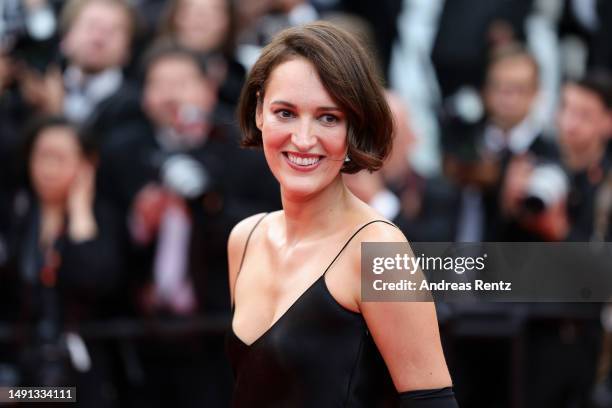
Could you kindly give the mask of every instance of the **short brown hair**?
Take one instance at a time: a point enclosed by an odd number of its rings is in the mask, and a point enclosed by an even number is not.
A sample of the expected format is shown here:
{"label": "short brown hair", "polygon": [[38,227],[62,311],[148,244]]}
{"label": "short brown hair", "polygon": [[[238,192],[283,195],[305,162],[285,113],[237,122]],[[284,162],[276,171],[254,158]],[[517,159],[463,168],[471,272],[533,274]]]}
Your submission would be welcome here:
{"label": "short brown hair", "polygon": [[529,64],[533,71],[533,78],[537,87],[540,77],[540,70],[538,62],[532,54],[523,46],[517,43],[512,43],[496,49],[490,54],[487,66],[487,76],[489,75],[493,67],[502,62],[514,59],[521,59]]}
{"label": "short brown hair", "polygon": [[612,110],[612,75],[608,70],[601,68],[588,71],[582,78],[576,79],[568,79],[564,84],[572,84],[589,91],[597,95],[605,107],[608,111]]}
{"label": "short brown hair", "polygon": [[139,30],[139,26],[140,26],[137,14],[133,7],[126,0],[69,0],[62,9],[60,20],[60,29],[63,34],[66,34],[71,28],[74,22],[85,8],[90,4],[97,2],[105,3],[117,6],[123,10],[128,18],[130,25],[128,35],[130,39],[133,39]]}
{"label": "short brown hair", "polygon": [[[159,37],[176,37],[177,34],[176,19],[181,3],[185,0],[170,0],[167,4],[161,18],[158,30]],[[236,17],[234,1],[230,0],[224,0],[226,8],[225,11],[227,14],[229,21],[228,31],[223,43],[219,45],[218,49],[210,50],[211,51],[218,51],[228,56],[233,55],[235,47],[236,33]]]}
{"label": "short brown hair", "polygon": [[238,108],[239,123],[244,134],[242,146],[249,147],[262,147],[262,132],[257,128],[255,119],[257,107],[263,100],[266,83],[274,68],[282,63],[297,57],[306,59],[313,64],[323,85],[340,108],[347,115],[348,125],[347,143],[350,160],[343,165],[341,171],[347,173],[355,173],[363,169],[374,171],[380,168],[392,145],[393,119],[382,89],[380,77],[371,59],[359,42],[345,31],[325,22],[318,22],[288,29],[279,33],[265,49],[251,70],[243,88]]}
{"label": "short brown hair", "polygon": [[161,60],[168,58],[172,58],[185,59],[191,61],[198,69],[203,76],[208,75],[205,55],[204,56],[188,48],[183,46],[171,38],[162,37],[158,39],[150,45],[141,58],[140,65],[142,76],[146,77],[151,67]]}

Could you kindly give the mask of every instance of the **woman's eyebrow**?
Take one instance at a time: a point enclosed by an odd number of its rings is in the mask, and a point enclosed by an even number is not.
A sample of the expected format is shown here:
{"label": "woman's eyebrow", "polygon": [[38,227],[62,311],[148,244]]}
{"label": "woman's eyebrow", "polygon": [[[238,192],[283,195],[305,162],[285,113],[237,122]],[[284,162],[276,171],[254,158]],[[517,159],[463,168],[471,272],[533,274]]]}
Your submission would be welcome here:
{"label": "woman's eyebrow", "polygon": [[319,107],[318,110],[325,111],[333,111],[342,112],[342,111],[339,107],[333,106],[325,106],[323,107]]}
{"label": "woman's eyebrow", "polygon": [[295,109],[296,107],[295,105],[289,102],[282,100],[276,100],[271,102],[272,105],[283,105],[288,107],[293,108]]}
{"label": "woman's eyebrow", "polygon": [[[271,105],[282,105],[295,109],[297,108],[296,105],[284,100],[275,100],[271,102]],[[339,107],[335,106],[322,106],[317,108],[317,110],[322,111],[333,111],[342,112],[342,111]]]}

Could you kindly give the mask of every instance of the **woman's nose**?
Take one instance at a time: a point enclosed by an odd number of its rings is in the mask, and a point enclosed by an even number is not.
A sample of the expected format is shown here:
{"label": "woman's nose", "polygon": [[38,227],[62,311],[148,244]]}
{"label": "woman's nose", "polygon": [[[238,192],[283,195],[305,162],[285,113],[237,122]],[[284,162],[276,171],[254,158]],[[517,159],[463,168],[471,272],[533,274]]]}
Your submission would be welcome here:
{"label": "woman's nose", "polygon": [[310,149],[316,144],[317,140],[316,136],[315,136],[309,123],[304,123],[292,133],[292,142],[299,150],[303,151],[307,151]]}

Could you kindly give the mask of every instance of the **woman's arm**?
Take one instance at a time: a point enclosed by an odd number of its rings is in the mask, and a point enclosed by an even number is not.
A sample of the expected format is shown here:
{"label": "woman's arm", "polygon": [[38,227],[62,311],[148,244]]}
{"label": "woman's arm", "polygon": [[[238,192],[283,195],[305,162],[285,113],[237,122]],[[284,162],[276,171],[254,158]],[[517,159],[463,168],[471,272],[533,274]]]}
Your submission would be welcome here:
{"label": "woman's arm", "polygon": [[433,302],[410,302],[361,302],[361,310],[370,331],[387,365],[396,387],[400,391],[441,388],[452,384],[445,361],[442,349],[434,306]]}
{"label": "woman's arm", "polygon": [[[357,293],[360,309],[374,340],[386,363],[396,388],[400,393],[401,407],[412,407],[451,408],[457,406],[451,389],[452,383],[442,349],[434,302],[372,302],[362,301]],[[361,242],[406,242],[404,235],[397,229],[386,224],[378,223],[365,230]],[[356,255],[353,269],[361,280],[361,257]]]}

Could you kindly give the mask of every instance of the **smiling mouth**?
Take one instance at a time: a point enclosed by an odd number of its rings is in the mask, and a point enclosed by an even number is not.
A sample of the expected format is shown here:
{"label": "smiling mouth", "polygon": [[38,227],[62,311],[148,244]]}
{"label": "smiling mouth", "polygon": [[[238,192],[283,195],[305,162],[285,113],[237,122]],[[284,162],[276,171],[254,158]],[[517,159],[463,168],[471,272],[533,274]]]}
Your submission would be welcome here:
{"label": "smiling mouth", "polygon": [[288,160],[293,165],[305,168],[313,167],[319,163],[324,157],[320,155],[315,155],[307,154],[309,155],[300,154],[296,154],[292,152],[283,152],[283,154]]}

